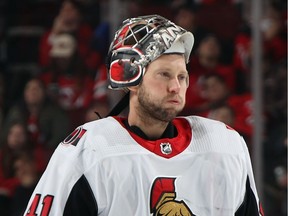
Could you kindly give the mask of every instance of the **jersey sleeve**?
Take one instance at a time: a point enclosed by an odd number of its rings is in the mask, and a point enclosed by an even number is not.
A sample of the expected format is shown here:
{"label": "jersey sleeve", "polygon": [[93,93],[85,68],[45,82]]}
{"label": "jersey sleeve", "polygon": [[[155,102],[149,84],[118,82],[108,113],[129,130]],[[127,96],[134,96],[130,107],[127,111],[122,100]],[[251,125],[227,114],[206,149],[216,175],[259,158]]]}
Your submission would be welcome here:
{"label": "jersey sleeve", "polygon": [[247,175],[246,182],[242,183],[245,184],[245,195],[243,200],[241,204],[237,210],[235,214],[235,216],[264,216],[264,213],[258,196],[255,182],[252,167],[251,161],[248,149],[246,144],[243,138],[242,139],[242,144],[244,151],[246,166],[247,171]]}
{"label": "jersey sleeve", "polygon": [[[85,166],[82,159],[84,156],[85,148],[85,144],[87,141],[86,130],[81,126],[74,131],[62,142],[59,145],[52,156],[46,169],[39,181],[30,199],[24,214],[26,216],[39,215],[43,216],[56,215],[69,215],[74,216],[79,215],[97,215],[96,213],[97,205],[87,180],[86,180],[84,175],[85,171]],[[94,203],[91,204],[86,204],[87,198],[92,198],[88,200]],[[83,212],[82,209],[90,209],[86,212]]]}

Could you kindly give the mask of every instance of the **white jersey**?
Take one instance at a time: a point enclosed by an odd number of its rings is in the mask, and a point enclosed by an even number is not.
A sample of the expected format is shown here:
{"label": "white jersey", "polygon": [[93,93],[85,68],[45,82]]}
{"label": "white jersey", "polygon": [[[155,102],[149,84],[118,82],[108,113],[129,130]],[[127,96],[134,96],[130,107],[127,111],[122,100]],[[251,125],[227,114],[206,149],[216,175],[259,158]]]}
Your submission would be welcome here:
{"label": "white jersey", "polygon": [[67,215],[135,216],[168,215],[222,216],[245,215],[262,215],[257,194],[247,147],[242,137],[234,130],[220,122],[204,118],[192,116],[174,119],[172,124],[176,127],[177,135],[172,138],[164,138],[156,140],[146,140],[126,128],[122,118],[116,117],[111,117],[87,123],[79,127],[62,142],[55,151],[30,200],[24,215],[54,216]]}

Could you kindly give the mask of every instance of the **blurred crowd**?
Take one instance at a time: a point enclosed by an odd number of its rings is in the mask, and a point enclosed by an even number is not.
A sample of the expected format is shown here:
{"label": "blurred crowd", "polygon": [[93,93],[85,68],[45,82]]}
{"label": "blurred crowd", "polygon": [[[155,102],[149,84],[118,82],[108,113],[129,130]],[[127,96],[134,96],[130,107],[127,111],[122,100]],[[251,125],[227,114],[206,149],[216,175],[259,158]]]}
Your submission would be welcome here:
{"label": "blurred crowd", "polygon": [[[12,0],[1,4],[1,9],[9,11],[1,19],[0,42],[10,48],[7,56],[0,59],[0,193],[0,211],[2,216],[14,216],[22,213],[37,182],[57,145],[76,127],[86,122],[106,116],[114,104],[115,97],[108,88],[105,61],[110,39],[109,22],[101,17],[102,1],[76,0],[48,1],[20,1]],[[201,0],[139,1],[121,0],[127,9],[126,17],[156,13],[165,16],[194,34],[195,44],[188,67],[190,85],[187,91],[186,105],[181,115],[198,115],[221,121],[238,131],[246,141],[251,154],[253,150],[253,100],[251,79],[253,54],[252,43],[251,18],[243,13],[248,10],[245,1],[227,0]],[[263,203],[265,215],[282,216],[287,214],[287,63],[287,2],[282,0],[268,0],[260,22],[263,54],[262,71],[263,83],[263,117],[264,121],[263,146],[263,175],[264,191]],[[15,62],[17,55],[29,62],[32,56],[37,69]],[[27,37],[32,32],[39,36],[28,45]],[[42,31],[26,31],[29,26],[41,26]],[[13,35],[19,36],[19,32],[23,32],[23,36],[11,39]],[[16,49],[12,49],[14,44],[18,44]],[[120,100],[121,93],[115,98]],[[30,6],[36,6],[34,11]]]}

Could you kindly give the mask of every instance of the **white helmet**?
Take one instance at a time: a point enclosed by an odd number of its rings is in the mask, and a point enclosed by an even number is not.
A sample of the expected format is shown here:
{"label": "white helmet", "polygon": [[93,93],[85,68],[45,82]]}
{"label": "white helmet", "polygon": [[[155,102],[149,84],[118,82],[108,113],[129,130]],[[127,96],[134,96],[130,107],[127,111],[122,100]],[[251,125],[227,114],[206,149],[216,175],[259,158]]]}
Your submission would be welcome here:
{"label": "white helmet", "polygon": [[135,86],[139,84],[145,72],[146,66],[163,54],[166,53],[183,53],[187,64],[194,42],[194,38],[191,32],[189,32],[165,18],[158,15],[149,15],[125,20],[120,28],[116,33],[114,39],[111,44],[110,47],[107,60],[107,65],[109,73],[109,87],[113,89],[122,89],[131,86]]}

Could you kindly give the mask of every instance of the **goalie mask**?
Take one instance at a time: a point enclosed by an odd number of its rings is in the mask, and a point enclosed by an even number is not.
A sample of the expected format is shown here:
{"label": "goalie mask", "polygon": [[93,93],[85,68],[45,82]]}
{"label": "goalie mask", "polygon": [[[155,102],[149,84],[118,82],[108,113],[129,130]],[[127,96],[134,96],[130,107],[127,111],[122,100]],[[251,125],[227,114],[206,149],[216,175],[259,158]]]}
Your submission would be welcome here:
{"label": "goalie mask", "polygon": [[150,16],[143,16],[135,18],[131,18],[124,21],[120,29],[116,32],[115,37],[110,46],[107,62],[107,66],[109,71],[109,87],[113,89],[122,89],[131,86],[135,86],[139,84],[145,72],[146,68],[149,64],[160,56],[165,53],[177,53],[184,54],[186,63],[188,63],[189,58],[194,42],[193,34],[176,25],[172,22],[158,15],[152,15]]}

